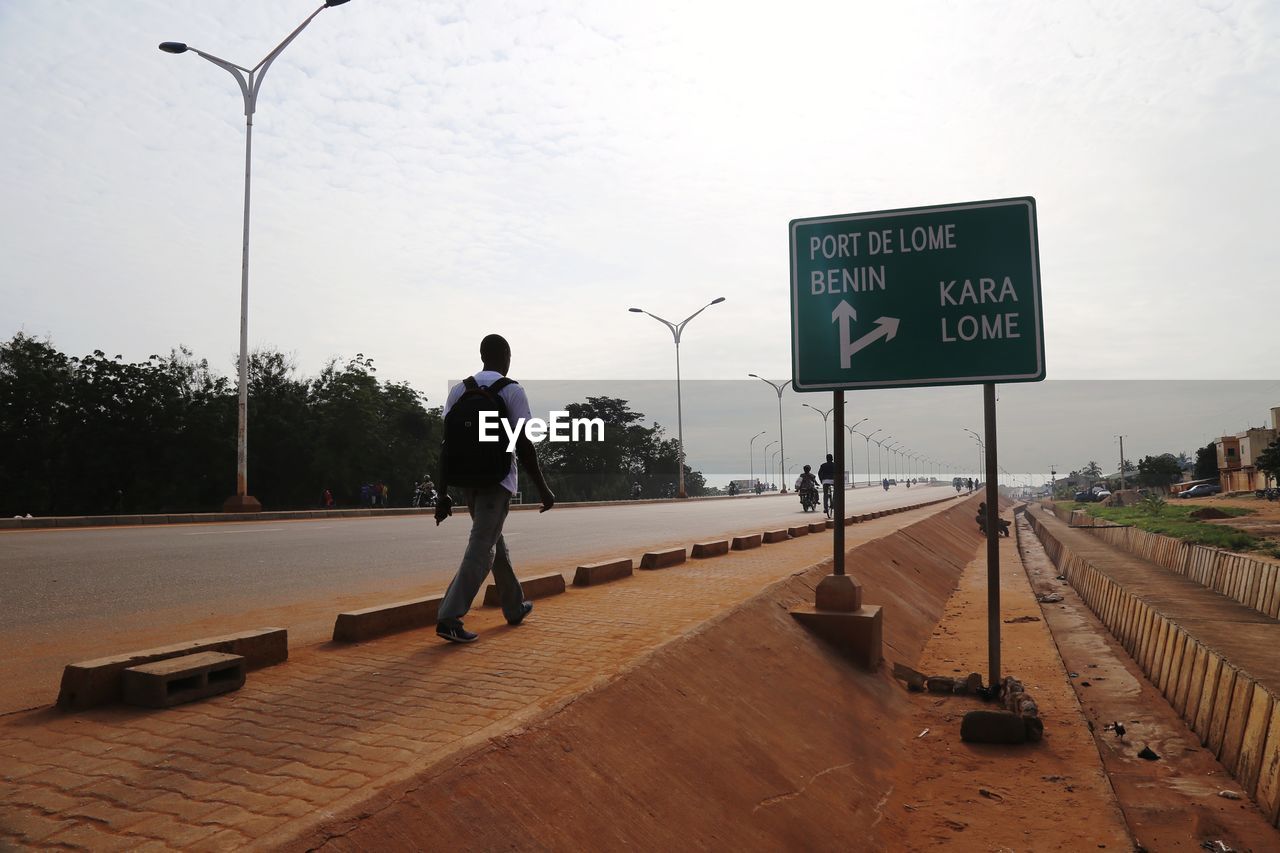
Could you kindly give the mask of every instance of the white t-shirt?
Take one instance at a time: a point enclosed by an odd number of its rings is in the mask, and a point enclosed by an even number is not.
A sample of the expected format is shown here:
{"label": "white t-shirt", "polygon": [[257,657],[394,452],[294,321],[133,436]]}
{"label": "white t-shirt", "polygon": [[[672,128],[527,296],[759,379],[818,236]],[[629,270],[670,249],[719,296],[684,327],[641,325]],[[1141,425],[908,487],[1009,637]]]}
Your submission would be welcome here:
{"label": "white t-shirt", "polygon": [[[520,419],[527,421],[532,416],[524,388],[518,384],[510,384],[501,390],[498,395],[505,403],[512,426]],[[500,485],[514,496],[518,490],[517,458],[513,453],[510,471]],[[465,383],[458,382],[450,388],[443,411],[445,416],[461,397],[465,390]],[[489,370],[483,370],[473,375],[475,380],[481,387],[489,387],[502,378],[502,374]],[[508,440],[504,429],[502,436],[503,442]]]}

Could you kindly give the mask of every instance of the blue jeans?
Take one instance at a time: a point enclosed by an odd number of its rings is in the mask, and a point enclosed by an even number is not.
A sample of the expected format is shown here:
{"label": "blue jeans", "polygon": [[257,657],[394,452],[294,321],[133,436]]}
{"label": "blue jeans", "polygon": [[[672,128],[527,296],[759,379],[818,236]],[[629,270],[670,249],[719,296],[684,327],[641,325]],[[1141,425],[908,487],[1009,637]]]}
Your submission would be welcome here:
{"label": "blue jeans", "polygon": [[502,534],[502,529],[509,510],[511,494],[499,485],[467,491],[467,501],[472,527],[467,547],[458,570],[450,584],[438,611],[438,623],[459,621],[466,615],[481,586],[492,570],[499,593],[504,615],[510,620],[522,614],[523,593],[512,567],[509,553]]}

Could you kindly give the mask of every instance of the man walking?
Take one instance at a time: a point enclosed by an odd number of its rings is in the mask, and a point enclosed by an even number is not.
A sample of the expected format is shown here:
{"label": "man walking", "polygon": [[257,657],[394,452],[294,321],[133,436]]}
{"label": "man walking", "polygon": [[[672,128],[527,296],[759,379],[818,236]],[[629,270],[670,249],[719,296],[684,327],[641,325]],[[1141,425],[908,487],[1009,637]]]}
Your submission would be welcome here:
{"label": "man walking", "polygon": [[[487,457],[505,448],[505,443],[487,447],[479,443],[479,423],[460,423],[459,416],[450,421],[450,413],[466,397],[456,416],[491,403],[509,423],[527,422],[532,414],[523,388],[507,376],[512,356],[508,342],[500,335],[490,334],[481,341],[482,370],[450,390],[444,409],[446,441],[442,451],[440,480],[435,515],[437,526],[451,515],[452,502],[447,492],[451,482],[464,487],[472,528],[464,556],[438,610],[437,635],[453,643],[468,643],[478,639],[476,634],[465,629],[462,621],[486,578],[492,570],[508,624],[519,625],[532,609],[532,603],[524,600],[502,532],[512,496],[517,490],[516,459],[508,452],[509,466],[498,470],[496,482],[489,483],[479,469],[482,454]],[[541,513],[551,509],[556,499],[543,478],[533,444],[521,430],[514,452],[541,495]]]}

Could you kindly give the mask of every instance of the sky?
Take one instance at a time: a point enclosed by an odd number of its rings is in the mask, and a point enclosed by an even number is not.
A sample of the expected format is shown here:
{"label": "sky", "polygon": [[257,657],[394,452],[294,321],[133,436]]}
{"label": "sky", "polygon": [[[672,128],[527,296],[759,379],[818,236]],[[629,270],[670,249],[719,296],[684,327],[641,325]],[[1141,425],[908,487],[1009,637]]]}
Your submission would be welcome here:
{"label": "sky", "polygon": [[[790,377],[788,222],[796,218],[1015,196],[1036,197],[1048,383],[1008,391],[1034,414],[1050,405],[1054,380],[1251,380],[1247,400],[1207,384],[1182,407],[1202,417],[1177,444],[1145,397],[1104,395],[1107,418],[1058,464],[1070,468],[1110,453],[1117,433],[1137,433],[1149,447],[1189,452],[1217,431],[1257,425],[1280,400],[1275,364],[1280,176],[1280,5],[1263,2],[1143,2],[438,3],[415,0],[355,0],[320,13],[264,75],[254,123],[249,343],[291,353],[305,374],[360,352],[374,359],[382,378],[411,382],[438,405],[448,381],[475,370],[479,337],[499,330],[514,346],[513,376],[541,380],[671,380],[675,365],[670,333],[632,306],[676,321],[725,296],[688,325],[680,347],[683,380],[741,380],[768,404],[773,393],[745,374]],[[183,345],[232,375],[238,345],[244,142],[243,100],[230,75],[194,54],[162,54],[157,43],[173,39],[250,68],[317,7],[306,2],[241,0],[1,0],[0,5],[0,113],[9,119],[0,143],[0,334],[44,336],[69,355],[101,350],[136,360]],[[891,433],[911,410],[941,411],[963,398],[971,428],[982,430],[978,388],[850,393],[851,409],[874,410]],[[1010,470],[1041,470],[1038,448],[1081,436],[1074,410],[1054,410],[1060,434],[1007,432],[1006,447],[1027,452]],[[829,405],[830,395],[787,395],[789,406]],[[955,437],[939,440],[938,458],[968,453]],[[715,454],[689,442],[690,463]]]}

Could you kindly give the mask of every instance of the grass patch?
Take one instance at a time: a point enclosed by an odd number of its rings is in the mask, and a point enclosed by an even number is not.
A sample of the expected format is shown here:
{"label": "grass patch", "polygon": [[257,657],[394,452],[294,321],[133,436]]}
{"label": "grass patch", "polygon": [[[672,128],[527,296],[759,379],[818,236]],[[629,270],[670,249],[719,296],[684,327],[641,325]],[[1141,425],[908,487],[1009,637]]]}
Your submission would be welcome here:
{"label": "grass patch", "polygon": [[[1194,505],[1167,504],[1155,515],[1142,506],[1107,507],[1089,503],[1071,502],[1059,502],[1072,509],[1083,509],[1092,516],[1197,544],[1235,551],[1254,550],[1269,554],[1277,554],[1276,548],[1272,543],[1236,528],[1219,523],[1211,524],[1191,517],[1190,513],[1202,507]],[[1254,514],[1252,509],[1228,506],[1214,507],[1232,518]]]}

